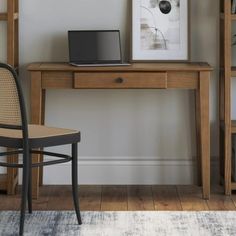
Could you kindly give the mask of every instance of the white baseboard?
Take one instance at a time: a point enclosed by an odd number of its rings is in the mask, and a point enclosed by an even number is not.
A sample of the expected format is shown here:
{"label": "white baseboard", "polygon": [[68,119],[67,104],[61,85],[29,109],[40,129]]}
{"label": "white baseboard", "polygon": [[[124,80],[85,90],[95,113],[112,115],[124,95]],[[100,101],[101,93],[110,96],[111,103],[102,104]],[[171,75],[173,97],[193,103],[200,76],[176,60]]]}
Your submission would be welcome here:
{"label": "white baseboard", "polygon": [[[142,158],[138,159],[126,158],[116,158],[112,160],[107,158],[89,158],[80,158],[79,163],[79,183],[83,185],[154,185],[158,184],[165,185],[180,185],[196,184],[196,162],[191,160],[158,160],[154,158]],[[44,173],[44,184],[51,185],[64,185],[71,184],[71,169],[70,162],[66,164],[46,167]],[[211,171],[213,178],[212,177],[213,182],[217,182],[218,161],[212,161],[211,166]]]}

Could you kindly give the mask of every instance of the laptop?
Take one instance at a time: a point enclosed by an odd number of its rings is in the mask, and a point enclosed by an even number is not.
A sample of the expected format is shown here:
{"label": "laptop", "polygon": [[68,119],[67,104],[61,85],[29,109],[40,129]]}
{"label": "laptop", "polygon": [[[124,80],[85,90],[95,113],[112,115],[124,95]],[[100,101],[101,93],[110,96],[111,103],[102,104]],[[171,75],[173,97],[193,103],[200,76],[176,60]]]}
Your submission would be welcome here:
{"label": "laptop", "polygon": [[102,30],[84,31],[78,30],[80,31],[68,31],[69,51],[69,63],[74,66],[126,66],[131,65],[128,63],[122,63],[122,56],[120,34],[120,30]]}

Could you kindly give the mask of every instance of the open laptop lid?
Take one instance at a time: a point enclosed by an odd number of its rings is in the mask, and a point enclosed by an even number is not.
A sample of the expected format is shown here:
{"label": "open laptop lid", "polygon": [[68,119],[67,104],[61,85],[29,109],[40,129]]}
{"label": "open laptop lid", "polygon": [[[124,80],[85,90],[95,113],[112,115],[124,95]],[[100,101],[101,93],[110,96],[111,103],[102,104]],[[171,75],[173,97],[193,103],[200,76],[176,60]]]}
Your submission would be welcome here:
{"label": "open laptop lid", "polygon": [[83,64],[104,64],[121,63],[122,61],[121,47],[120,32],[119,30],[103,30],[83,31],[77,30],[79,31],[68,31],[69,47],[69,53],[70,63]]}

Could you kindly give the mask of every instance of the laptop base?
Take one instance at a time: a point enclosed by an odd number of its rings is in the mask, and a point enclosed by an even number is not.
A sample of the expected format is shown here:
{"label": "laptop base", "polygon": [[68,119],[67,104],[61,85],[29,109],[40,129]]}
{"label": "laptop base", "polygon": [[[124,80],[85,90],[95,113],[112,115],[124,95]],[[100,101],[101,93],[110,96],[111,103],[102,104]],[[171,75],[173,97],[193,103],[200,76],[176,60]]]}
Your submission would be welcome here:
{"label": "laptop base", "polygon": [[128,63],[122,63],[106,64],[83,64],[69,63],[70,65],[78,67],[105,67],[120,66],[129,66],[132,64]]}

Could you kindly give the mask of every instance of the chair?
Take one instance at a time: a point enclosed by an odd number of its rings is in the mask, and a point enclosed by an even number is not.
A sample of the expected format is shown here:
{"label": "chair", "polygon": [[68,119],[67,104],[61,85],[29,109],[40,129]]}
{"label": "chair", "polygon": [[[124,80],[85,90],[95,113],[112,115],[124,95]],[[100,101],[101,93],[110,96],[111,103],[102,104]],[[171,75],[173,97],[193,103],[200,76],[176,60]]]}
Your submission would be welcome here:
{"label": "chair", "polygon": [[[28,209],[29,213],[32,213],[32,168],[68,162],[72,160],[72,182],[73,198],[78,224],[82,224],[80,213],[78,196],[77,151],[77,146],[80,141],[80,132],[72,130],[56,128],[52,128],[38,125],[28,125],[27,121],[25,105],[21,86],[16,73],[12,67],[8,65],[0,63],[0,146],[13,149],[16,151],[9,151],[0,153],[0,157],[15,154],[23,154],[23,164],[15,163],[0,163],[0,166],[16,168],[23,168],[22,193],[21,203],[20,224],[19,234],[23,236],[26,204],[28,198]],[[71,152],[71,156],[55,153],[43,151],[43,148],[53,146],[64,145],[67,144],[72,144]],[[39,163],[32,163],[31,154],[41,154],[59,158],[58,159]]]}

